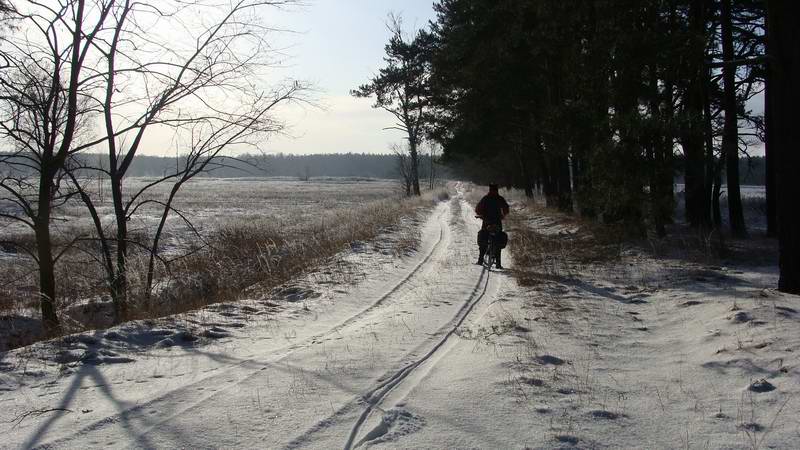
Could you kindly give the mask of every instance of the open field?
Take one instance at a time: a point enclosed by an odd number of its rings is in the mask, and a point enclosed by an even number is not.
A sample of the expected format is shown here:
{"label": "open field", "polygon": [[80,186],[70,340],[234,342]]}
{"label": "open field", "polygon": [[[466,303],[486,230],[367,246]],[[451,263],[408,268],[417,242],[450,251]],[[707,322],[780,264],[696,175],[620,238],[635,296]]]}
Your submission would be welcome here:
{"label": "open field", "polygon": [[[305,182],[292,179],[213,179],[201,178],[187,184],[176,198],[158,248],[158,256],[164,260],[157,267],[154,296],[164,304],[139,305],[134,318],[178,312],[212,302],[235,299],[244,289],[267,290],[317,264],[323,263],[351,243],[370,239],[389,228],[401,226],[418,215],[418,208],[428,206],[431,197],[415,202],[402,200],[394,180],[324,179]],[[57,210],[54,226],[58,243],[69,242],[78,235],[87,238],[68,251],[57,266],[60,298],[59,309],[63,315],[77,305],[100,301],[103,307],[95,306],[97,318],[89,320],[81,310],[78,322],[67,328],[73,330],[108,325],[108,308],[103,273],[90,219],[83,206],[73,201]],[[36,335],[37,328],[36,267],[32,259],[17,248],[4,246],[0,258],[0,314],[18,319],[14,335]],[[139,242],[149,246],[162,211],[151,203],[136,210],[129,222],[129,233]],[[148,252],[134,246],[129,256],[131,296],[134,303],[143,296],[141,291]],[[93,186],[99,213],[108,234],[113,232],[114,217],[107,186]],[[2,223],[3,239],[32,243],[30,232],[16,224]],[[164,200],[168,194],[168,185],[150,190],[144,200]],[[153,180],[145,178],[127,180],[128,192],[133,192]],[[396,246],[399,253],[414,245],[414,237],[408,233]],[[341,263],[339,271],[347,271]]]}
{"label": "open field", "polygon": [[[374,201],[401,197],[396,180],[332,178],[304,182],[291,178],[196,178],[185,185],[176,197],[174,207],[192,219],[194,226],[200,230],[212,230],[233,220],[269,219],[279,223],[301,223],[315,220],[320,213],[346,209]],[[79,201],[74,201],[56,210],[55,226],[63,231],[88,229],[91,223],[85,208]],[[89,183],[101,217],[109,224],[113,221],[113,208],[109,186]],[[144,232],[158,220],[161,210],[154,206],[141,208],[131,219],[133,230],[139,229]],[[128,197],[156,179],[142,177],[126,179],[124,190]],[[0,219],[0,229],[5,236],[24,234],[29,231],[20,224]],[[171,184],[166,183],[149,190],[143,200],[166,200]],[[168,222],[168,229],[174,234],[180,234],[183,226],[179,217],[174,213]]]}

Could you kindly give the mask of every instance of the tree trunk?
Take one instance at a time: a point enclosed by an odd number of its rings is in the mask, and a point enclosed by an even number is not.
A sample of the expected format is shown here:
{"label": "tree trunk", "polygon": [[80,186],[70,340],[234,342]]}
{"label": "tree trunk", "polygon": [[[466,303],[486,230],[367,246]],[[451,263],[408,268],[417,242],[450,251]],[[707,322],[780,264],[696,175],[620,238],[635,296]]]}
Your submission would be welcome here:
{"label": "tree trunk", "polygon": [[713,179],[712,203],[713,221],[715,228],[722,228],[722,222],[720,202],[722,181],[722,172],[724,168],[724,159],[720,158],[715,159]]}
{"label": "tree trunk", "polygon": [[721,168],[722,162],[717,162],[714,153],[715,148],[714,143],[713,128],[711,108],[711,100],[708,85],[710,82],[710,73],[708,73],[704,87],[704,105],[703,109],[704,127],[706,171],[706,181],[704,190],[705,196],[710,202],[713,222],[713,226],[717,229],[721,227],[721,215],[719,202],[721,190]]}
{"label": "tree trunk", "polygon": [[[728,208],[731,231],[735,237],[745,237],[747,234],[741,199],[739,177],[738,136],[738,123],[735,78],[736,65],[727,64],[722,67],[723,83],[723,106],[725,114],[722,143],[722,147],[726,162]],[[722,49],[724,61],[732,61],[734,57],[731,11],[731,0],[721,0]]]}
{"label": "tree trunk", "polygon": [[432,192],[435,186],[436,173],[435,170],[434,155],[433,146],[431,149],[429,156],[429,188]]}
{"label": "tree trunk", "polygon": [[710,223],[710,216],[709,199],[704,195],[706,185],[704,160],[703,141],[703,85],[706,81],[705,76],[705,47],[706,43],[705,34],[705,2],[701,0],[692,0],[690,5],[689,18],[693,41],[691,45],[690,61],[691,65],[684,108],[688,122],[681,141],[683,147],[685,159],[685,208],[687,221],[694,227],[707,228]]}
{"label": "tree trunk", "polygon": [[766,207],[767,237],[778,237],[777,214],[776,181],[776,172],[777,166],[772,148],[773,146],[772,138],[773,132],[772,101],[772,88],[770,78],[770,70],[766,72],[765,94],[765,140],[764,144],[765,156],[765,181]]}
{"label": "tree trunk", "polygon": [[[671,155],[673,138],[669,131],[673,113],[673,87],[670,80],[664,79],[664,92],[662,100],[658,90],[658,80],[654,66],[650,68],[650,114],[657,121],[651,129],[650,142],[651,175],[650,182],[651,212],[657,236],[666,237],[666,225],[669,221],[673,203],[671,192],[673,180]],[[664,107],[663,115],[660,107],[663,103]]]}
{"label": "tree trunk", "polygon": [[796,118],[796,108],[800,101],[800,51],[800,32],[795,21],[800,15],[800,3],[786,0],[769,0],[767,3],[769,20],[768,41],[770,61],[771,116],[774,123],[772,152],[780,163],[777,167],[776,178],[779,248],[779,264],[780,268],[779,291],[800,295],[800,211],[797,207],[797,202],[800,197],[800,185],[795,178],[800,164],[800,127]]}
{"label": "tree trunk", "polygon": [[[123,206],[122,189],[120,176],[112,171],[111,180],[112,195],[114,204],[116,223],[116,272],[112,281],[111,294],[114,305],[115,319],[115,323],[120,323],[124,321],[128,318],[127,292],[128,288],[127,265],[127,217]],[[114,160],[113,164],[117,164]]]}
{"label": "tree trunk", "polygon": [[516,152],[519,164],[519,168],[522,186],[523,186],[526,198],[532,199],[534,197],[533,188],[531,183],[531,179],[528,168],[524,153],[520,144],[515,144]]}
{"label": "tree trunk", "polygon": [[150,250],[150,254],[148,260],[146,284],[144,294],[147,300],[150,300],[155,271],[155,261],[158,255],[158,249],[161,237],[175,197],[183,184],[183,181],[178,181],[173,185],[166,203],[164,206],[163,212],[156,230]]}
{"label": "tree trunk", "polygon": [[583,158],[576,158],[573,165],[574,193],[573,193],[576,198],[579,213],[582,217],[591,218],[595,218],[597,214],[594,208],[594,200],[592,197],[593,190],[592,189],[591,178],[587,169],[588,165]]}
{"label": "tree trunk", "polygon": [[544,181],[542,188],[545,199],[545,206],[548,208],[556,208],[558,203],[556,192],[556,186],[554,182],[555,177],[548,161],[546,161],[542,168]]}
{"label": "tree trunk", "polygon": [[556,162],[558,174],[556,182],[557,183],[558,201],[558,210],[565,212],[573,212],[570,166],[569,158],[564,155],[557,157]]}
{"label": "tree trunk", "polygon": [[35,223],[35,232],[39,272],[39,294],[43,328],[47,336],[52,336],[60,332],[60,325],[56,314],[55,303],[56,296],[53,252],[50,231],[50,216],[52,192],[52,177],[49,169],[45,166],[40,168],[41,172],[38,196],[38,211]]}
{"label": "tree trunk", "polygon": [[525,179],[524,184],[524,190],[526,198],[531,199],[535,198],[534,197],[534,190],[532,185],[530,181]]}
{"label": "tree trunk", "polygon": [[419,163],[417,147],[417,140],[414,136],[409,136],[409,151],[411,159],[411,177],[413,193],[414,195],[419,196],[421,195],[420,189],[419,178]]}

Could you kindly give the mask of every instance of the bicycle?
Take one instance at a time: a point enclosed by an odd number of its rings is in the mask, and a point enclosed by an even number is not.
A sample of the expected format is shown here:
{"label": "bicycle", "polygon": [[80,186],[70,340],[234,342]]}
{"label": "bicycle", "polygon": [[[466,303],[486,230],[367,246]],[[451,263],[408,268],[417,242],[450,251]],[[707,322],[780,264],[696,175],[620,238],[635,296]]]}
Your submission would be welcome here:
{"label": "bicycle", "polygon": [[[483,264],[487,269],[491,269],[491,268],[495,261],[497,251],[496,249],[498,232],[499,232],[498,226],[495,224],[486,224],[487,238],[487,242],[486,251],[484,255]],[[482,218],[479,216],[474,216],[477,218]]]}
{"label": "bicycle", "polygon": [[494,259],[497,254],[497,252],[494,247],[495,247],[495,239],[497,236],[497,225],[488,225],[485,230],[489,232],[486,241],[486,253],[483,257],[483,264],[487,269],[491,269],[494,263]]}

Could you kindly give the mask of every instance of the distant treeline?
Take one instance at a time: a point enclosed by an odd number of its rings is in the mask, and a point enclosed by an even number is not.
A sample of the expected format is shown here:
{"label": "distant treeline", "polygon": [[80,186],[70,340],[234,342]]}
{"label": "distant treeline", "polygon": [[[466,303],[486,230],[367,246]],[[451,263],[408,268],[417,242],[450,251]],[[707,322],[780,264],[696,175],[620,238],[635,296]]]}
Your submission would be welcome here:
{"label": "distant treeline", "polygon": [[[270,177],[274,176],[306,178],[323,177],[354,177],[396,179],[400,177],[396,155],[386,154],[360,154],[356,153],[338,154],[321,154],[299,155],[278,153],[266,155],[241,155],[224,161],[224,166],[199,176],[228,178],[241,177]],[[138,155],[135,159],[129,174],[133,176],[152,177],[168,173],[185,162],[183,157],[151,156]],[[760,155],[739,160],[741,183],[745,185],[765,185],[765,159]],[[421,155],[420,177],[424,179],[429,176],[430,158],[426,155]],[[101,158],[96,154],[78,155],[88,165],[97,165]],[[437,167],[438,177],[448,177],[443,167]],[[676,182],[683,183],[683,175],[678,175]],[[682,163],[682,158],[678,158],[678,163]]]}
{"label": "distant treeline", "polygon": [[[274,154],[252,155],[248,154],[224,160],[224,166],[203,175],[211,177],[281,176],[305,178],[322,177],[398,178],[396,157],[392,155],[347,153],[348,154],[322,154],[300,155],[278,153]],[[176,165],[182,162],[180,157],[140,156],[135,159],[130,176],[156,176],[174,169]]]}
{"label": "distant treeline", "polygon": [[[255,155],[247,154],[231,158],[218,159],[219,165],[215,166],[214,170],[198,175],[210,177],[297,177],[303,179],[310,179],[316,177],[354,177],[399,179],[397,156],[392,154],[361,154],[357,153],[337,154],[321,154],[299,155],[278,153],[274,154]],[[172,172],[186,162],[184,157],[153,156],[137,155],[127,176],[158,176]],[[98,154],[79,154],[74,157],[83,165],[98,167],[108,159]],[[422,155],[421,160],[420,174],[424,179],[429,172],[430,158]],[[79,171],[80,175],[90,176],[86,171]],[[5,156],[0,152],[0,158]],[[437,173],[442,173],[440,168]]]}
{"label": "distant treeline", "polygon": [[[766,171],[765,158],[762,156],[753,156],[751,157],[745,157],[739,160],[739,180],[742,185],[749,185],[764,186],[766,183]],[[679,174],[676,180],[679,183],[684,183],[683,174]],[[725,172],[723,169],[721,178],[723,186],[725,183]],[[677,162],[683,165],[683,157],[678,157]]]}

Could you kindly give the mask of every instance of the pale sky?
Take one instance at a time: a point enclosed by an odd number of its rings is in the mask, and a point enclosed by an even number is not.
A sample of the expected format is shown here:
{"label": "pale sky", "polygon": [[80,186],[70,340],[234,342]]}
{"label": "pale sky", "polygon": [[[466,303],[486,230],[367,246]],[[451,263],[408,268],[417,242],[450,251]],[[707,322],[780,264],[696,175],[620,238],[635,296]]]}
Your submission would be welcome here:
{"label": "pale sky", "polygon": [[349,91],[364,83],[383,65],[384,47],[390,37],[385,23],[390,12],[402,15],[406,31],[422,28],[434,17],[432,6],[434,0],[306,0],[307,6],[280,13],[273,11],[266,21],[297,32],[282,35],[279,42],[290,56],[286,68],[281,70],[286,77],[310,81],[316,85],[316,101],[325,109],[317,109],[309,107],[284,109],[279,116],[290,124],[292,137],[276,137],[266,144],[263,149],[270,153],[388,153],[390,144],[402,141],[402,133],[382,129],[393,124],[392,117],[384,111],[371,108],[372,100],[350,97]]}

